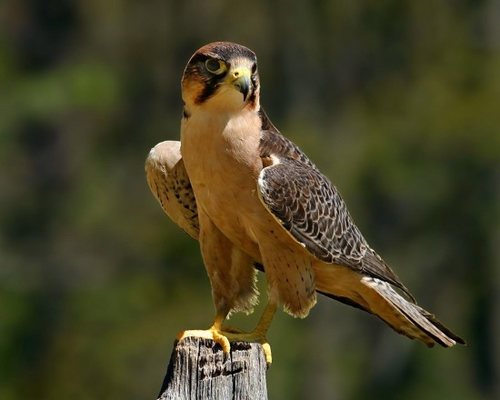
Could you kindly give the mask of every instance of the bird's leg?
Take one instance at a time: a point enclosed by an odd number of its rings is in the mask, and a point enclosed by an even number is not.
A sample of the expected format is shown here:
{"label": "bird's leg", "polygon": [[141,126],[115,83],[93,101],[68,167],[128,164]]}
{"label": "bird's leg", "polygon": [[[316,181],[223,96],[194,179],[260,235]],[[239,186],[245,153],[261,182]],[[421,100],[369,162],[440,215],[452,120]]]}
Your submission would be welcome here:
{"label": "bird's leg", "polygon": [[248,333],[229,328],[223,328],[222,324],[227,316],[222,313],[217,313],[213,324],[208,330],[188,330],[180,332],[176,337],[179,341],[187,337],[200,337],[214,340],[216,343],[220,344],[225,353],[230,353],[230,342],[253,342],[262,344],[267,364],[270,365],[272,362],[272,356],[271,349],[266,337],[269,328],[277,308],[276,304],[269,302],[266,307],[257,325],[254,330]]}
{"label": "bird's leg", "polygon": [[272,302],[269,302],[266,307],[257,325],[253,331],[248,333],[238,333],[224,332],[227,339],[232,342],[238,341],[255,342],[262,344],[267,364],[270,365],[272,362],[272,357],[271,348],[267,340],[266,336],[277,308],[276,304]]}

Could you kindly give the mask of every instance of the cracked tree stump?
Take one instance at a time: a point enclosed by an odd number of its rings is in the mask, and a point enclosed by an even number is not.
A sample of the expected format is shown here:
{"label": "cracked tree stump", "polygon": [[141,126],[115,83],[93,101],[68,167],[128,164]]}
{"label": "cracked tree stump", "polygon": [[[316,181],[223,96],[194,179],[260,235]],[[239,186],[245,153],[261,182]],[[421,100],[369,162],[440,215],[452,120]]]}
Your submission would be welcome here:
{"label": "cracked tree stump", "polygon": [[158,399],[187,399],[191,400],[198,399],[267,399],[266,374],[267,367],[264,354],[261,345],[256,343],[236,342],[231,344],[231,350],[229,354],[224,354],[220,346],[210,339],[194,337],[188,337],[180,341],[176,341]]}

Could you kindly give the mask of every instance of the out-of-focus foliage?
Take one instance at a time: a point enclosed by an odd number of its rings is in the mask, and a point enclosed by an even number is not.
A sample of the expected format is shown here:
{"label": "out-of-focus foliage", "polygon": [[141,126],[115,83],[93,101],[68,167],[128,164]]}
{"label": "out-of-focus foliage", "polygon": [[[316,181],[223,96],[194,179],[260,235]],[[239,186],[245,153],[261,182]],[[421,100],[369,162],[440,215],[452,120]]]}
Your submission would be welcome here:
{"label": "out-of-focus foliage", "polygon": [[[213,40],[234,40],[253,48],[259,56],[263,103],[277,126],[303,148],[340,189],[364,234],[411,288],[421,303],[468,340],[469,347],[431,350],[398,335],[371,316],[323,298],[307,320],[299,321],[280,313],[270,331],[275,361],[267,376],[271,399],[471,399],[500,398],[500,284],[500,7],[498,1],[284,1],[267,2],[191,1],[3,0],[0,5],[0,383],[0,399],[124,399],[153,398],[160,386],[176,331],[209,325],[213,314],[209,286],[196,243],[166,219],[148,191],[143,174],[143,161],[150,147],[161,140],[178,138],[181,107],[179,81],[184,65],[195,48]],[[251,327],[256,318],[235,317],[233,324]]]}

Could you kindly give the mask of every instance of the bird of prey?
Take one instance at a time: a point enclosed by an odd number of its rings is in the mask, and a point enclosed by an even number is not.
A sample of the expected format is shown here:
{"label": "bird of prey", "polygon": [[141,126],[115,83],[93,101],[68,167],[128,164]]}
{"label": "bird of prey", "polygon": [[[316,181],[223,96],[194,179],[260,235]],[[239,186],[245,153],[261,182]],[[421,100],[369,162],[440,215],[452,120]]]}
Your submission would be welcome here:
{"label": "bird of prey", "polygon": [[[267,361],[271,363],[271,352],[265,336],[277,307],[295,317],[305,317],[316,302],[316,293],[320,293],[378,316],[396,331],[412,339],[418,339],[430,347],[437,343],[446,348],[465,341],[438,321],[435,316],[417,305],[414,298],[395,273],[369,245],[356,225],[338,191],[297,146],[281,134],[269,119],[260,104],[260,87],[256,56],[253,51],[241,45],[228,42],[216,42],[200,47],[188,61],[182,79],[183,116],[181,123],[181,140],[162,142],[152,149],[146,161],[146,176],[152,192],[171,219],[199,242],[203,259],[211,283],[216,315],[212,327],[204,331],[185,331],[180,337],[198,335],[214,339],[228,353],[231,340],[255,341],[263,344]],[[258,324],[252,332],[245,333],[227,327],[223,324],[231,312],[252,312],[257,301],[256,268],[265,271],[268,288],[268,303]]]}

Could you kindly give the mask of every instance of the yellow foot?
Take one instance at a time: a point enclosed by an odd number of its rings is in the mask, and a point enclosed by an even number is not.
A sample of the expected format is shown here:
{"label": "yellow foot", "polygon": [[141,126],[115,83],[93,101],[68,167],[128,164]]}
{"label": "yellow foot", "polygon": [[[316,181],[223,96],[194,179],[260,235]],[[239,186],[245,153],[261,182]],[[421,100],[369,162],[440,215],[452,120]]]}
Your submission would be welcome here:
{"label": "yellow foot", "polygon": [[260,343],[262,346],[267,364],[268,366],[272,364],[272,354],[270,345],[267,340],[265,336],[254,331],[249,333],[238,333],[224,332],[227,339],[231,342],[245,342]]}
{"label": "yellow foot", "polygon": [[199,337],[213,340],[220,345],[225,353],[230,353],[230,342],[248,342],[259,343],[262,345],[267,365],[272,365],[272,357],[271,348],[267,340],[264,336],[253,333],[248,333],[242,332],[236,329],[228,328],[224,328],[224,330],[219,330],[213,327],[206,330],[188,330],[180,332],[176,337],[179,341],[187,337]]}
{"label": "yellow foot", "polygon": [[262,344],[263,350],[265,357],[268,368],[272,363],[272,354],[270,344],[267,342],[263,343]]}
{"label": "yellow foot", "polygon": [[212,327],[206,330],[188,330],[180,332],[177,336],[177,340],[181,341],[183,339],[187,337],[199,337],[209,339],[211,339],[217,343],[221,346],[224,353],[230,353],[230,345],[229,341],[224,332]]}

